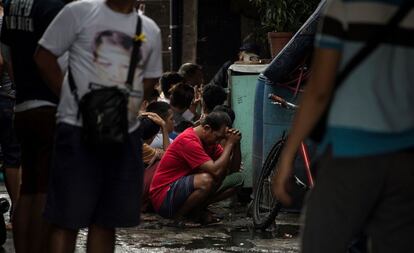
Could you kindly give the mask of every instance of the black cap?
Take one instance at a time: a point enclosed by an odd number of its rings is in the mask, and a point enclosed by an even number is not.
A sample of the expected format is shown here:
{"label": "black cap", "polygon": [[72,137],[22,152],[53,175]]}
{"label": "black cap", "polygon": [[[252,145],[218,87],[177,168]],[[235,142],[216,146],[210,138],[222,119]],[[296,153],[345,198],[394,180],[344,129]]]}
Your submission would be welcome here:
{"label": "black cap", "polygon": [[241,46],[239,50],[242,51],[244,51],[257,54],[258,55],[260,51],[260,49],[258,45],[254,43],[250,42],[247,42],[245,43]]}

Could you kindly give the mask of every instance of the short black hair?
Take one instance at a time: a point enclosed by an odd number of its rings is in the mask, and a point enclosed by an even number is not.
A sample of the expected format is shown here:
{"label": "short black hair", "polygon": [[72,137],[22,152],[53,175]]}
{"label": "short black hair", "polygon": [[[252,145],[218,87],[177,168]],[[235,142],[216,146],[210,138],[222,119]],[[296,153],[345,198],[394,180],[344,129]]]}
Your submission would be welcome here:
{"label": "short black hair", "polygon": [[169,104],[165,102],[160,101],[156,101],[149,104],[146,109],[147,112],[151,112],[155,113],[160,116],[163,120],[165,120],[167,119],[169,115],[169,111],[171,108]]}
{"label": "short black hair", "polygon": [[182,121],[175,126],[174,127],[174,131],[178,133],[182,133],[183,132],[188,128],[192,127],[195,125],[191,122],[192,121],[184,120]]}
{"label": "short black hair", "polygon": [[197,71],[201,71],[202,69],[202,67],[200,65],[192,63],[185,63],[181,65],[178,72],[184,79],[193,76]]}
{"label": "short black hair", "polygon": [[174,107],[176,107],[180,109],[184,109],[189,108],[194,98],[194,88],[189,85],[181,83],[179,83],[171,88],[170,93],[171,93],[170,100],[170,105]]}
{"label": "short black hair", "polygon": [[170,93],[169,91],[173,85],[174,85],[183,81],[183,78],[179,73],[175,72],[164,72],[159,81],[161,88],[162,91],[167,98],[170,97]]}
{"label": "short black hair", "polygon": [[154,88],[151,92],[149,98],[150,101],[157,101],[158,97],[159,99],[160,94],[158,90]]}
{"label": "short black hair", "polygon": [[218,105],[222,105],[226,99],[227,95],[224,89],[220,86],[212,84],[208,84],[203,87],[202,93],[202,97],[204,105],[204,110],[208,113],[212,112],[214,108]]}
{"label": "short black hair", "polygon": [[212,130],[216,131],[221,129],[224,126],[231,127],[231,120],[228,114],[224,112],[220,111],[214,111],[201,120],[201,126],[208,125],[210,126]]}
{"label": "short black hair", "polygon": [[220,105],[216,106],[213,110],[213,112],[215,111],[219,111],[226,112],[230,118],[231,120],[232,125],[233,125],[235,118],[235,111],[234,113],[233,109],[226,105]]}
{"label": "short black hair", "polygon": [[160,126],[158,125],[153,121],[149,118],[144,116],[140,116],[139,118],[140,122],[139,129],[141,136],[143,140],[147,140],[154,137],[160,130]]}

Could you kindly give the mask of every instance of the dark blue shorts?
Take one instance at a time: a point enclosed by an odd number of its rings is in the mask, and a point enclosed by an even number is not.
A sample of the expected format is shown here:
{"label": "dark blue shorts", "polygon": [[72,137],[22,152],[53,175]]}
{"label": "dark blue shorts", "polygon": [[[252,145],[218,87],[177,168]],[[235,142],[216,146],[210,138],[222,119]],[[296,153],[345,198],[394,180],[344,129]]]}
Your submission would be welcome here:
{"label": "dark blue shorts", "polygon": [[14,105],[14,100],[9,98],[0,97],[0,144],[3,164],[3,168],[19,168],[21,163],[20,145],[19,144],[16,137],[13,125]]}
{"label": "dark blue shorts", "polygon": [[168,218],[173,218],[178,211],[183,205],[187,199],[194,191],[194,175],[190,175],[181,178],[171,184],[166,196],[158,212],[162,216]]}
{"label": "dark blue shorts", "polygon": [[51,223],[64,228],[75,229],[84,228],[94,224],[110,228],[135,226],[139,224],[141,195],[143,183],[142,142],[138,131],[131,133],[126,143],[121,145],[99,150],[93,149],[83,143],[81,139],[81,128],[65,124],[59,124],[57,128],[53,162],[51,173],[48,196],[44,215]]}

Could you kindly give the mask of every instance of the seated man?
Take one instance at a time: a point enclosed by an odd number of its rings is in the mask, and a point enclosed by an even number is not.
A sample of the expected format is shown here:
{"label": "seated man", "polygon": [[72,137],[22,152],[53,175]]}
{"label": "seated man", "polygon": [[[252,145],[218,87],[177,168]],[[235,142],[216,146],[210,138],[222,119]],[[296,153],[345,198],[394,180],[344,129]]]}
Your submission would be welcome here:
{"label": "seated man", "polygon": [[170,90],[170,105],[174,113],[174,131],[177,135],[189,127],[192,126],[192,122],[194,115],[189,109],[194,99],[194,90],[191,86],[181,83],[174,85]]}
{"label": "seated man", "polygon": [[[156,101],[158,102],[153,102],[147,106],[146,110],[147,112],[151,112],[157,114],[165,123],[165,129],[160,129],[164,131],[159,132],[151,143],[150,146],[154,148],[158,148],[166,150],[168,146],[172,141],[173,140],[168,138],[168,137],[174,130],[174,128],[173,111],[168,103],[160,101]],[[167,146],[164,144],[168,143]]]}
{"label": "seated man", "polygon": [[[235,192],[234,187],[230,186],[226,189],[220,189],[219,195],[217,192],[229,171],[236,171],[240,169],[240,155],[232,155],[233,146],[240,145],[241,134],[238,130],[227,128],[231,124],[229,116],[223,112],[212,112],[202,120],[200,125],[194,128],[189,128],[179,135],[169,147],[162,159],[156,171],[150,187],[150,193],[151,201],[156,212],[165,217],[170,218],[174,218],[178,221],[182,221],[189,213],[194,214],[201,214],[209,204],[221,200]],[[205,215],[200,215],[200,223],[209,223],[213,221],[209,214]],[[219,143],[225,138],[226,144],[223,149]],[[239,182],[235,182],[236,185],[240,186]]]}
{"label": "seated man", "polygon": [[201,97],[201,103],[202,107],[201,109],[202,113],[199,120],[194,123],[194,127],[200,124],[200,119],[201,119],[211,112],[212,112],[215,107],[221,105],[226,101],[227,97],[226,91],[221,87],[216,85],[208,84],[203,87]]}
{"label": "seated man", "polygon": [[[149,198],[149,190],[152,179],[156,168],[159,161],[164,154],[165,150],[169,144],[167,125],[161,117],[155,113],[151,112],[144,112],[140,117],[140,123],[139,130],[142,138],[144,142],[142,150],[142,154],[144,166],[144,180],[142,196],[141,202],[141,212],[147,212],[152,210]],[[154,148],[149,145],[154,139],[156,135],[160,132],[160,128],[162,133],[163,144],[161,148]]]}
{"label": "seated man", "polygon": [[169,103],[170,101],[170,90],[174,85],[179,83],[183,81],[183,78],[179,73],[175,72],[165,72],[163,74],[159,80],[159,85],[160,83],[162,93],[160,95],[160,99],[158,100]]}
{"label": "seated man", "polygon": [[185,63],[180,66],[178,72],[183,78],[183,83],[189,85],[193,87],[201,87],[204,81],[202,68],[200,65],[192,63]]}
{"label": "seated man", "polygon": [[210,84],[216,85],[220,86],[224,88],[228,88],[228,70],[230,66],[234,63],[250,63],[259,61],[259,56],[260,48],[257,44],[250,42],[246,42],[240,47],[239,51],[240,50],[237,56],[237,59],[233,59],[225,62],[216,73],[212,79],[209,83]]}
{"label": "seated man", "polygon": [[[165,121],[161,117],[155,113],[151,112],[144,112],[140,117],[140,123],[139,130],[141,134],[141,137],[143,141],[143,158],[144,168],[145,168],[152,164],[155,160],[159,160],[163,156],[164,152],[168,146],[169,142],[168,133]],[[154,148],[150,146],[154,139],[160,131],[160,129],[162,133],[163,145],[161,148]]]}

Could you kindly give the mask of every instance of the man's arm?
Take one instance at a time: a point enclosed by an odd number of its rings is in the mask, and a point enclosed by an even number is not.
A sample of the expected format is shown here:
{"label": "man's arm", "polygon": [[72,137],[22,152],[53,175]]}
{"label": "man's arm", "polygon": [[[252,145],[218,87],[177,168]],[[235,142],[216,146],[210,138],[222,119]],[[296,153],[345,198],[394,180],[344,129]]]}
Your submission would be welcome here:
{"label": "man's arm", "polygon": [[144,89],[144,100],[150,101],[150,96],[155,86],[158,82],[158,79],[160,78],[145,78],[143,79]]}
{"label": "man's arm", "polygon": [[240,142],[239,142],[237,143],[236,143],[232,151],[232,152],[229,169],[229,174],[236,172],[239,172],[241,168],[241,153]]}
{"label": "man's arm", "polygon": [[201,165],[200,168],[201,171],[204,171],[212,175],[216,180],[220,180],[224,178],[224,177],[227,173],[227,169],[230,161],[230,157],[233,149],[236,144],[240,141],[241,136],[233,133],[232,133],[230,134],[229,134],[223,151],[220,157],[216,160],[215,161],[211,160]]}
{"label": "man's arm", "polygon": [[163,142],[163,149],[165,152],[170,144],[170,142],[168,132],[165,121],[157,114],[152,112],[146,112],[142,113],[142,116],[146,116],[152,120],[155,123],[160,126],[162,132]]}
{"label": "man's arm", "polygon": [[37,65],[40,74],[45,82],[55,95],[60,97],[60,93],[63,79],[63,75],[60,67],[57,60],[59,58],[53,54],[49,51],[41,46],[39,46],[35,52],[34,59]]}
{"label": "man's arm", "polygon": [[307,87],[293,122],[292,128],[279,160],[277,173],[273,180],[273,193],[280,201],[286,205],[290,204],[291,200],[286,190],[289,178],[292,172],[294,158],[300,144],[308,135],[314,127],[324,112],[328,104],[333,91],[334,84],[337,71],[341,57],[341,53],[333,49],[319,49],[317,48],[315,52],[312,74],[307,84]]}
{"label": "man's arm", "polygon": [[0,73],[3,73],[4,69],[6,70],[12,82],[14,82],[14,79],[12,66],[10,49],[8,46],[2,43],[1,42],[0,48],[1,46],[1,59],[2,61]]}

